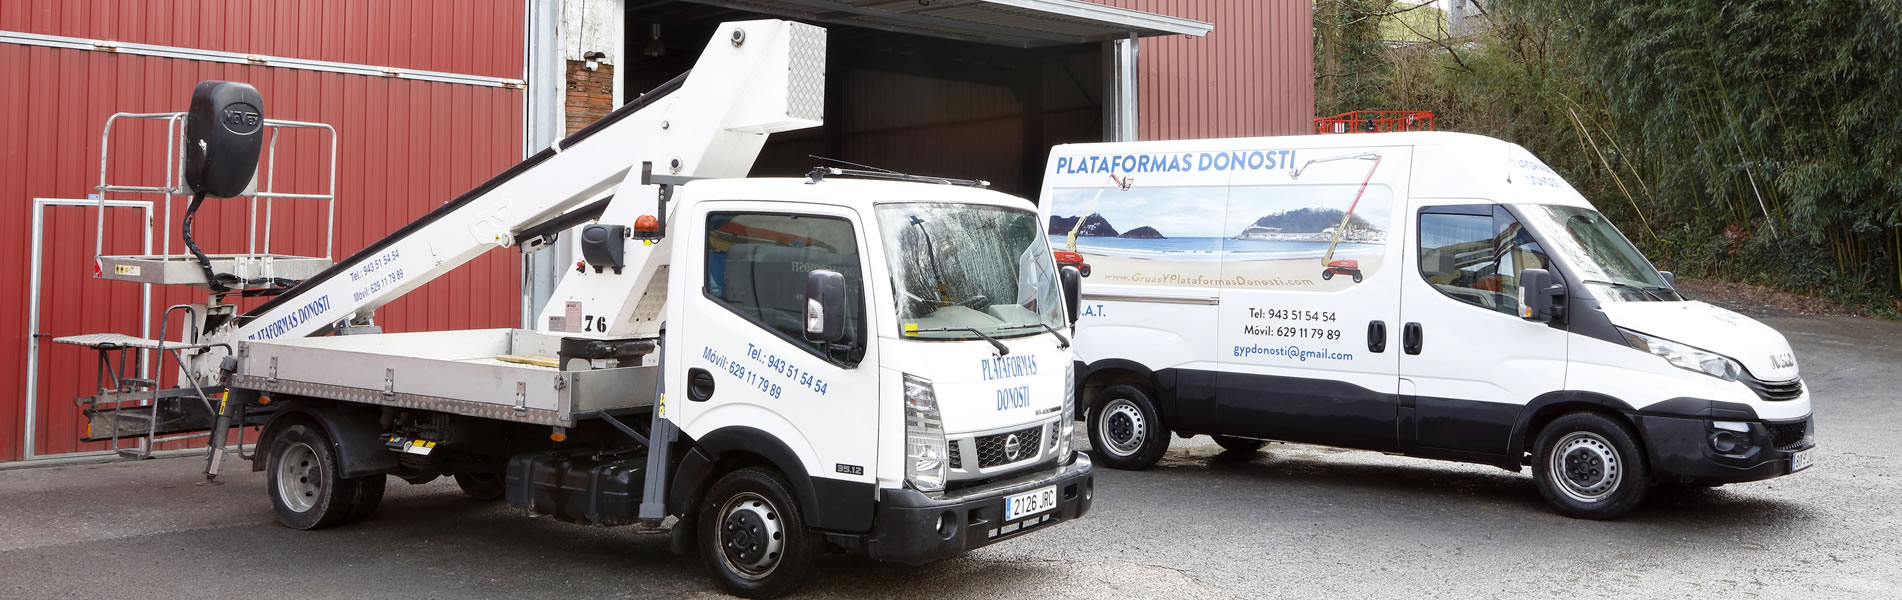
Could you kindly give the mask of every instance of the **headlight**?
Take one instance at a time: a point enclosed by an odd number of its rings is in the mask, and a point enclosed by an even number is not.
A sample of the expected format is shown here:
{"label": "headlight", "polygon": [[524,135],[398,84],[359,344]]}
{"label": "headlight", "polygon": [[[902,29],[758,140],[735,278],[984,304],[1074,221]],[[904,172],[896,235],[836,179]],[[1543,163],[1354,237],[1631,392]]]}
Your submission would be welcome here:
{"label": "headlight", "polygon": [[1742,372],[1741,366],[1735,361],[1724,356],[1684,344],[1620,328],[1619,330],[1632,347],[1649,352],[1665,359],[1673,365],[1688,370],[1702,373],[1728,381],[1735,381]]}
{"label": "headlight", "polygon": [[1072,442],[1075,420],[1075,399],[1074,362],[1066,362],[1064,377],[1064,391],[1060,399],[1062,403],[1059,425],[1056,429],[1058,438],[1057,455],[1064,460],[1068,459],[1072,453]]}
{"label": "headlight", "polygon": [[929,380],[908,374],[903,377],[905,398],[906,430],[906,478],[916,490],[928,492],[943,490],[947,469],[947,449],[940,411],[936,402],[934,388]]}

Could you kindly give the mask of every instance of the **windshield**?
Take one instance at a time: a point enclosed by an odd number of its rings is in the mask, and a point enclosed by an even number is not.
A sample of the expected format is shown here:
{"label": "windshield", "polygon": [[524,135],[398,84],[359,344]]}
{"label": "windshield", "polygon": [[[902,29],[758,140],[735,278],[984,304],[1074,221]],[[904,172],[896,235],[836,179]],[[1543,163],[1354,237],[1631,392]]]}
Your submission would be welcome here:
{"label": "windshield", "polygon": [[876,212],[888,257],[903,336],[924,339],[979,339],[983,337],[1015,337],[1045,333],[1045,326],[1058,329],[1064,321],[1053,256],[1032,211],[995,206],[943,203],[916,202],[877,205]]}
{"label": "windshield", "polygon": [[1544,235],[1549,255],[1564,261],[1576,271],[1596,297],[1606,301],[1673,301],[1681,299],[1663,279],[1656,269],[1627,238],[1601,214],[1589,208],[1549,205],[1519,205],[1518,209],[1527,223]]}

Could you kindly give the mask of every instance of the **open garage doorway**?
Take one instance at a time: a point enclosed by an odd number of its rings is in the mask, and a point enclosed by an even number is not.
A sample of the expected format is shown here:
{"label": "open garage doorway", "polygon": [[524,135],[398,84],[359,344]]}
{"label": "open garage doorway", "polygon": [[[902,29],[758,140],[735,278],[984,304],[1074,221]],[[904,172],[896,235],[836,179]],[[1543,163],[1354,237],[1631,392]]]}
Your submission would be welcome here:
{"label": "open garage doorway", "polygon": [[885,2],[830,0],[626,0],[619,97],[625,101],[688,70],[720,22],[766,18],[788,18],[824,26],[829,30],[825,126],[775,135],[769,141],[752,171],[753,176],[797,176],[824,162],[815,155],[913,174],[988,180],[995,190],[1035,199],[1049,148],[1055,144],[1103,141],[1115,136],[1119,116],[1136,108],[1118,90],[1133,90],[1133,68],[1127,64],[1134,56],[1131,37],[1206,31],[1206,24],[1074,1],[1005,3],[969,0],[930,2]]}

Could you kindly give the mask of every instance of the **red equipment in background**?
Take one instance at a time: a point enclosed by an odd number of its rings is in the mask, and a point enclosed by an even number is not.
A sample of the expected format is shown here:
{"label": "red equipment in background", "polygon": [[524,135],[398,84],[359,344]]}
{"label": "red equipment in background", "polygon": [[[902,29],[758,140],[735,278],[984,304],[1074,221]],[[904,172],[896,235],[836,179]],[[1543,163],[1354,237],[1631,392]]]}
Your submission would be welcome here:
{"label": "red equipment in background", "polygon": [[1359,133],[1421,131],[1434,131],[1434,114],[1430,111],[1352,111],[1332,116],[1313,119],[1316,134],[1344,133]]}

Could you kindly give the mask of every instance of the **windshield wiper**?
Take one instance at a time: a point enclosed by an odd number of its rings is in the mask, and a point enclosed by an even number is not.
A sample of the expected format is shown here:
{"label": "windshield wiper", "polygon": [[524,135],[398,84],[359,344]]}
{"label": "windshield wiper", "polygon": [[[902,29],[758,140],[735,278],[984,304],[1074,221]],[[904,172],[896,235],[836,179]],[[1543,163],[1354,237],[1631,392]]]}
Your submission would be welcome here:
{"label": "windshield wiper", "polygon": [[960,331],[968,331],[980,337],[984,340],[988,342],[996,348],[1000,356],[1009,355],[1009,348],[993,337],[984,333],[976,328],[968,327],[938,327],[940,328],[920,329],[912,330],[916,333]]}
{"label": "windshield wiper", "polygon": [[1070,346],[1070,342],[1056,329],[1050,326],[1046,323],[1039,322],[1035,324],[1010,326],[1000,328],[1000,330],[1014,330],[1040,327],[1055,335],[1059,342],[1059,349],[1065,349]]}
{"label": "windshield wiper", "polygon": [[1587,283],[1593,283],[1611,286],[1617,288],[1630,290],[1634,290],[1655,300],[1662,301],[1667,301],[1665,298],[1655,293],[1649,288],[1633,285],[1627,283],[1599,280],[1583,280]]}

